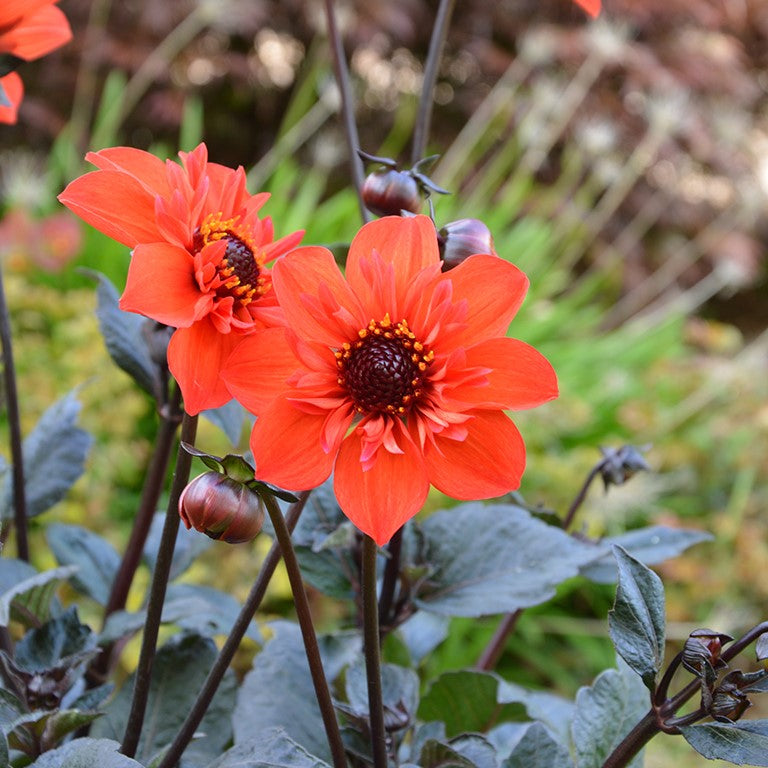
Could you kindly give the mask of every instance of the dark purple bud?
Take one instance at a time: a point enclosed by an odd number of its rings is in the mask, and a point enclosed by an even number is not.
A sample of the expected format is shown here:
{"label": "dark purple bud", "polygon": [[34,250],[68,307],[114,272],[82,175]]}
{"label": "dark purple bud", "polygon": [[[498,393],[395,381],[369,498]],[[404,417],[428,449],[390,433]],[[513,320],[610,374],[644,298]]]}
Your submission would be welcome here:
{"label": "dark purple bud", "polygon": [[708,708],[708,712],[714,719],[724,722],[733,722],[741,718],[744,713],[752,704],[745,693],[741,690],[738,677],[729,673],[713,693],[712,700]]}
{"label": "dark purple bud", "polygon": [[606,489],[611,485],[622,485],[639,471],[651,471],[649,466],[640,452],[648,448],[640,448],[630,445],[625,445],[618,449],[601,448],[604,458],[600,472]]}
{"label": "dark purple bud", "polygon": [[199,476],[186,486],[179,500],[179,514],[186,527],[200,531],[214,539],[218,539],[231,543],[240,543],[252,540],[261,530],[265,515],[264,507],[259,496],[246,485],[226,475],[211,470]]}
{"label": "dark purple bud", "polygon": [[496,255],[491,232],[484,222],[471,218],[466,218],[450,222],[441,228],[438,233],[438,242],[443,263],[443,271],[447,271],[457,266],[470,256],[477,254],[485,254]]}
{"label": "dark purple bud", "polygon": [[723,644],[734,640],[731,636],[704,628],[693,630],[686,641],[683,650],[682,663],[684,667],[696,675],[703,676],[708,672],[723,668],[727,666],[720,656]]}
{"label": "dark purple bud", "polygon": [[425,197],[417,181],[411,173],[390,168],[384,168],[371,172],[365,179],[362,189],[363,201],[368,209],[379,216],[400,215],[402,210],[412,213],[420,213]]}

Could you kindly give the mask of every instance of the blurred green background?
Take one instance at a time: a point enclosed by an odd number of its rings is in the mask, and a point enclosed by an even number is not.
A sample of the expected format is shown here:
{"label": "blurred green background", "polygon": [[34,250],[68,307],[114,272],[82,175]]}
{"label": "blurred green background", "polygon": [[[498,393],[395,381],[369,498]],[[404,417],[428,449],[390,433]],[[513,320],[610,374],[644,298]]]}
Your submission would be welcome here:
{"label": "blurred green background", "polygon": [[[604,446],[646,445],[653,470],[606,494],[594,488],[578,520],[590,535],[614,534],[649,523],[702,528],[716,538],[659,568],[667,587],[670,654],[697,625],[735,634],[766,617],[768,546],[768,294],[766,280],[768,161],[768,14],[764,0],[729,4],[698,0],[605,0],[604,13],[595,23],[567,0],[474,1],[458,3],[440,72],[429,151],[441,154],[431,177],[454,194],[434,200],[438,226],[459,217],[480,217],[491,227],[497,251],[529,273],[531,292],[510,332],[542,349],[559,372],[560,400],[516,418],[530,450],[522,491],[527,501],[563,513]],[[50,519],[88,525],[122,548],[138,499],[156,421],[152,403],[107,358],[94,317],[95,287],[77,268],[97,268],[122,288],[129,256],[123,247],[86,228],[58,206],[54,197],[69,180],[84,171],[83,152],[124,143],[168,156],[206,140],[212,160],[248,168],[251,190],[273,192],[267,207],[278,236],[304,227],[306,243],[348,243],[360,222],[349,175],[321,3],[253,1],[61,0],[75,33],[71,45],[21,70],[28,91],[17,126],[0,128],[0,248],[12,315],[25,432],[51,402],[76,386],[84,403],[81,424],[97,438],[85,474],[68,500],[33,524],[36,535]],[[374,5],[362,1],[337,4],[353,77],[362,149],[408,162],[409,144],[436,2],[401,0]],[[500,665],[504,675],[571,695],[612,660],[605,619],[614,590],[574,580],[550,604],[525,613]],[[214,546],[193,575],[245,595],[263,545],[234,547],[225,559]],[[442,668],[472,664],[494,630],[495,620],[457,624],[433,663]],[[215,454],[231,450],[221,432],[205,423],[197,444]],[[672,739],[653,745],[648,765],[669,765]],[[279,610],[283,597],[278,583],[267,609]],[[317,613],[333,621],[333,609],[318,602]]]}

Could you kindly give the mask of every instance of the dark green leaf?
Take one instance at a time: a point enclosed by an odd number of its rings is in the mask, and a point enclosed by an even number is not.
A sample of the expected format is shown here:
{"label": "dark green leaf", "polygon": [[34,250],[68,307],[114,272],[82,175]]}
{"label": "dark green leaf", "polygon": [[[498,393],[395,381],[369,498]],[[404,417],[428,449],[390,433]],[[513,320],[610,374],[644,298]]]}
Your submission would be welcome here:
{"label": "dark green leaf", "polygon": [[[28,517],[34,517],[44,512],[65,498],[71,487],[83,472],[85,459],[91,444],[91,436],[75,425],[82,404],[70,393],[47,409],[23,443],[23,457],[25,469],[25,485]],[[0,496],[0,518],[11,517],[13,513],[11,479],[7,474]]]}
{"label": "dark green leaf", "polygon": [[577,574],[580,568],[598,556],[594,547],[578,541],[562,531],[533,518],[529,512],[513,505],[471,503],[435,513],[422,523],[421,527],[427,546],[425,558],[433,573],[419,591],[416,603],[429,611],[445,615],[473,617],[510,612],[541,603],[552,597],[558,584]]}
{"label": "dark green leaf", "polygon": [[244,422],[249,415],[245,409],[235,400],[230,400],[229,402],[217,408],[203,411],[202,415],[222,430],[233,446],[238,445],[242,434]]}
{"label": "dark green leaf", "polygon": [[739,765],[768,766],[768,720],[755,720],[730,724],[720,723],[710,723],[681,727],[680,730],[683,736],[694,749],[706,758],[724,760]]}
{"label": "dark green leaf", "polygon": [[[391,664],[383,664],[381,669],[382,695],[385,726],[390,733],[401,730],[412,723],[419,701],[419,678],[413,670]],[[346,670],[346,692],[349,705],[353,713],[364,718],[369,712],[367,677],[363,659]]]}
{"label": "dark green leaf", "polygon": [[102,335],[107,349],[113,361],[135,381],[140,387],[153,396],[157,398],[161,386],[158,367],[152,360],[144,331],[146,324],[152,322],[140,315],[124,311],[119,308],[119,296],[117,290],[106,276],[96,271],[86,270],[84,271],[98,281],[96,313]]}
{"label": "dark green leaf", "polygon": [[101,716],[98,712],[85,712],[73,709],[60,709],[49,712],[44,727],[40,734],[42,743],[49,748],[55,747],[67,735],[91,723]]}
{"label": "dark green leaf", "polygon": [[120,742],[107,739],[87,738],[74,740],[57,749],[43,753],[29,768],[141,768],[140,763],[120,753]]}
{"label": "dark green leaf", "polygon": [[90,627],[81,623],[78,617],[77,609],[73,606],[60,616],[49,621],[41,627],[28,631],[16,646],[14,661],[19,667],[31,672],[41,671],[55,667],[62,660],[95,649],[95,639]]}
{"label": "dark green leaf", "polygon": [[327,763],[315,757],[294,741],[281,728],[269,728],[251,736],[250,740],[236,745],[223,754],[219,759],[209,765],[208,768],[330,768]]}
{"label": "dark green leaf", "polygon": [[447,735],[451,737],[468,732],[484,732],[490,727],[500,721],[522,718],[523,709],[520,705],[500,703],[498,699],[499,678],[493,674],[471,670],[464,670],[453,672],[446,672],[433,682],[421,700],[418,711],[419,718],[425,721],[444,722]]}
{"label": "dark green leaf", "polygon": [[496,750],[497,755],[499,762],[502,762],[511,755],[514,749],[530,727],[531,723],[527,722],[507,722],[493,727],[487,732],[486,737]]}
{"label": "dark green leaf", "polygon": [[330,753],[306,658],[300,631],[297,625],[286,621],[278,621],[269,625],[275,634],[257,656],[238,693],[236,706],[232,716],[236,745],[247,744],[255,734],[269,728],[283,728],[288,737],[322,760],[330,759]]}
{"label": "dark green leaf", "polygon": [[[0,765],[10,765],[8,741],[4,732],[0,730]],[[0,93],[0,105],[1,101],[2,93]],[[2,85],[0,83],[0,89],[2,89]]]}
{"label": "dark green leaf", "polygon": [[[209,548],[213,542],[208,536],[180,525],[178,530],[169,579],[174,580],[187,570],[198,556]],[[144,548],[143,556],[150,569],[154,570],[166,514],[165,512],[158,512],[154,516]]]}
{"label": "dark green leaf", "polygon": [[0,688],[0,731],[8,732],[8,725],[14,721],[26,711],[26,707],[18,697],[4,686]]}
{"label": "dark green leaf", "polygon": [[665,600],[662,582],[656,574],[617,545],[614,550],[619,572],[619,579],[614,606],[609,613],[609,625],[611,637],[618,653],[641,678],[650,691],[654,690],[656,675],[662,665],[664,654],[665,622]]}
{"label": "dark green leaf", "polygon": [[48,620],[52,613],[52,606],[54,606],[55,592],[61,582],[69,578],[77,569],[73,566],[66,566],[39,573],[24,579],[5,591],[0,596],[0,626],[7,626],[11,618],[18,620],[26,626],[36,626]]}
{"label": "dark green leaf", "polygon": [[[639,678],[626,667],[620,669],[609,669],[600,674],[591,687],[583,687],[578,691],[576,699],[576,710],[571,730],[577,768],[600,768],[607,757],[646,713],[650,705],[649,697]],[[642,759],[639,755],[629,765],[633,768],[642,766]]]}
{"label": "dark green leaf", "polygon": [[428,656],[448,635],[450,618],[425,611],[418,611],[399,627],[397,631],[402,638],[410,654],[411,659],[414,664],[418,664]]}
{"label": "dark green leaf", "polygon": [[65,566],[72,565],[78,568],[70,580],[78,590],[92,598],[102,605],[107,603],[111,586],[120,563],[120,557],[110,543],[93,532],[79,526],[54,523],[48,526],[46,533],[47,540],[53,554],[59,564]]}
{"label": "dark green leaf", "polygon": [[532,723],[528,728],[507,759],[502,764],[501,768],[565,768],[572,767],[573,763],[566,748],[555,741],[545,727],[540,723]]}
{"label": "dark green leaf", "polygon": [[636,559],[648,565],[659,563],[676,556],[695,544],[712,539],[711,535],[705,532],[689,529],[672,528],[661,526],[651,526],[612,537],[608,537],[598,542],[601,547],[606,546],[610,549],[599,560],[585,566],[581,571],[582,575],[597,583],[615,583],[617,579],[616,561],[610,548],[614,545],[620,546]]}
{"label": "dark green leaf", "polygon": [[573,702],[553,693],[545,691],[530,690],[504,680],[500,680],[497,696],[499,703],[510,703],[517,702],[524,706],[527,714],[531,719],[539,721],[547,727],[551,735],[562,744],[568,744],[570,727],[573,718],[575,708]]}
{"label": "dark green leaf", "polygon": [[495,749],[488,739],[478,734],[465,734],[450,740],[448,744],[453,750],[468,760],[477,768],[497,768],[497,757]]}
{"label": "dark green leaf", "polygon": [[[195,635],[176,635],[159,650],[154,662],[146,716],[136,758],[146,764],[153,755],[168,746],[178,731],[197,696],[210,668],[218,655],[214,641]],[[231,713],[234,702],[236,682],[233,675],[226,675],[198,729],[204,736],[193,741],[185,751],[185,758],[193,766],[207,765],[213,758],[219,756],[231,739]],[[132,675],[108,706],[104,717],[94,723],[91,732],[94,737],[122,738],[129,714],[134,682]]]}
{"label": "dark green leaf", "polygon": [[476,768],[471,760],[463,756],[447,744],[438,741],[430,740],[425,743],[421,751],[418,764],[422,768]]}

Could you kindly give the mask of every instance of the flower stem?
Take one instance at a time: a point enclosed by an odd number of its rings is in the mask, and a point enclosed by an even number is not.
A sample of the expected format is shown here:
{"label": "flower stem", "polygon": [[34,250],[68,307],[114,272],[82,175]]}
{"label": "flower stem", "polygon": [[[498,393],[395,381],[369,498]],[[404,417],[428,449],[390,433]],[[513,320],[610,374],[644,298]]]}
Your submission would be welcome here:
{"label": "flower stem", "polygon": [[384,726],[381,673],[380,644],[378,615],[376,567],[377,563],[377,545],[370,536],[365,535],[363,540],[362,563],[362,592],[364,643],[369,704],[371,745],[374,768],[387,768],[386,732]]}
{"label": "flower stem", "polygon": [[[281,550],[279,542],[275,541],[269,551],[250,592],[238,616],[187,717],[157,768],[172,768],[179,760],[197,730],[240,643],[262,601],[268,585],[280,560]],[[306,491],[300,495],[298,501],[291,506],[285,516],[285,524],[289,534],[293,531],[309,496],[310,492]]]}
{"label": "flower stem", "polygon": [[325,0],[325,8],[329,39],[331,44],[335,76],[341,97],[342,114],[347,141],[348,155],[354,184],[358,199],[361,216],[364,222],[370,221],[371,217],[364,203],[362,195],[362,188],[364,180],[362,159],[356,154],[359,148],[359,139],[355,119],[351,85],[342,41],[336,20],[333,4],[333,0]]}
{"label": "flower stem", "polygon": [[284,561],[294,599],[294,603],[316,696],[321,713],[332,757],[334,768],[346,768],[346,756],[337,721],[320,654],[309,605],[300,570],[286,522],[274,497],[265,493],[263,498],[275,532],[276,539]]}
{"label": "flower stem", "polygon": [[413,164],[423,157],[425,153],[430,128],[435,86],[439,68],[451,18],[455,4],[455,0],[441,0],[432,33],[428,54],[426,59],[420,103],[414,130],[411,158]]}
{"label": "flower stem", "polygon": [[27,512],[21,428],[10,324],[10,317],[5,294],[1,267],[0,269],[0,348],[2,352],[5,397],[9,428],[15,527],[17,547],[17,555],[20,560],[29,562],[29,549],[27,531]]}
{"label": "flower stem", "polygon": [[389,558],[386,562],[382,582],[382,586],[378,612],[380,629],[386,632],[388,626],[395,617],[391,615],[399,574],[402,543],[402,526],[394,534],[388,545]]}
{"label": "flower stem", "polygon": [[595,465],[587,476],[579,492],[572,502],[567,512],[562,524],[564,530],[569,530],[573,523],[576,513],[583,503],[591,484],[607,463],[607,459],[603,459]]}
{"label": "flower stem", "polygon": [[500,658],[504,649],[507,639],[514,629],[523,610],[519,609],[506,615],[497,628],[493,636],[479,658],[475,666],[477,670],[489,671],[494,669]]}
{"label": "flower stem", "polygon": [[[188,481],[193,456],[180,446],[177,453],[176,466],[167,508],[166,516],[154,570],[140,655],[137,667],[132,702],[121,750],[124,755],[133,758],[136,753],[142,729],[150,687],[152,669],[163,606],[179,525],[178,503],[182,492]],[[181,441],[193,445],[196,434],[198,417],[184,413],[181,430]]]}

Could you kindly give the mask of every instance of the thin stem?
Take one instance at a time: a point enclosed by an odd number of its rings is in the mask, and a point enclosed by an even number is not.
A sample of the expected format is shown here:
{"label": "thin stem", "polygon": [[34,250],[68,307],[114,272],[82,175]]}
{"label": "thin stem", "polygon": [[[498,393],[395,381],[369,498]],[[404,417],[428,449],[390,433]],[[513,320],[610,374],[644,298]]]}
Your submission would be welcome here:
{"label": "thin stem", "polygon": [[29,550],[27,532],[27,512],[21,428],[10,324],[10,317],[3,284],[2,270],[0,267],[0,346],[2,353],[6,407],[9,425],[10,449],[12,465],[12,477],[14,508],[14,516],[18,559],[29,562]]}
{"label": "thin stem", "polygon": [[346,768],[346,756],[336,716],[322,663],[309,605],[300,570],[286,522],[274,497],[265,493],[263,499],[270,517],[287,572],[293,595],[296,612],[304,643],[305,651],[314,687],[316,697],[321,713],[333,761],[334,768]]}
{"label": "thin stem", "polygon": [[360,148],[359,140],[355,119],[351,84],[341,37],[336,20],[333,4],[333,0],[325,0],[325,7],[328,32],[333,57],[334,71],[341,98],[342,113],[347,142],[348,155],[354,184],[358,199],[361,216],[364,222],[370,221],[371,216],[364,204],[362,193],[364,178],[362,161],[356,152]]}
{"label": "thin stem", "polygon": [[479,658],[476,664],[476,669],[487,671],[493,670],[498,662],[503,652],[507,639],[514,629],[522,613],[521,608],[511,613],[507,614],[497,628],[493,636]]}
{"label": "thin stem", "polygon": [[656,706],[660,706],[668,699],[668,690],[675,673],[682,662],[683,656],[682,652],[679,652],[670,663],[665,671],[663,676],[657,687],[653,697],[653,702]]}
{"label": "thin stem", "polygon": [[402,544],[402,526],[393,536],[388,545],[389,558],[386,562],[384,571],[378,612],[380,629],[386,631],[386,627],[390,624],[394,617],[390,615],[392,610],[399,575]]}
{"label": "thin stem", "polygon": [[[163,606],[179,525],[178,503],[182,492],[188,483],[192,457],[180,444],[177,455],[176,467],[168,503],[165,521],[154,570],[140,655],[137,667],[132,702],[121,750],[124,755],[133,758],[136,753],[142,729],[150,687],[152,669]],[[194,444],[198,418],[185,413],[182,421],[181,442]]]}
{"label": "thin stem", "polygon": [[[216,660],[207,677],[197,698],[174,740],[163,757],[157,768],[171,768],[176,765],[198,728],[238,648],[240,643],[260,605],[270,581],[280,560],[281,552],[279,542],[275,541],[269,551],[250,592]],[[296,525],[310,493],[306,491],[300,495],[298,501],[291,506],[285,516],[285,524],[287,529],[291,534]]]}
{"label": "thin stem", "polygon": [[362,561],[362,591],[364,646],[369,704],[371,745],[374,768],[387,768],[386,732],[384,727],[378,611],[376,568],[377,562],[377,545],[370,536],[365,535],[363,540]]}
{"label": "thin stem", "polygon": [[413,165],[425,155],[431,120],[435,85],[451,18],[455,4],[455,0],[441,0],[432,33],[428,54],[425,65],[422,90],[414,131],[411,159]]}
{"label": "thin stem", "polygon": [[581,506],[585,499],[588,491],[593,481],[605,466],[606,460],[604,459],[595,465],[586,478],[579,492],[571,504],[563,521],[563,529],[567,531],[570,529],[577,511]]}

